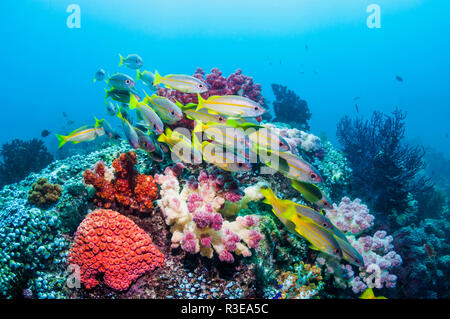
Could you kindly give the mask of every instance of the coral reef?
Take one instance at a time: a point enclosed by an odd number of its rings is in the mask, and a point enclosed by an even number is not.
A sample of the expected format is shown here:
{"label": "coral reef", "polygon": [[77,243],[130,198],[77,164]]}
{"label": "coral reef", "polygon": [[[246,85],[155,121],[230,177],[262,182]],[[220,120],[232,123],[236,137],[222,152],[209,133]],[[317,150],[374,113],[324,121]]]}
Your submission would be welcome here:
{"label": "coral reef", "polygon": [[20,201],[11,202],[0,210],[0,297],[5,298],[17,298],[22,296],[24,289],[29,289],[33,284],[34,278],[39,276],[38,272],[51,272],[61,267],[65,260],[65,251],[67,244],[59,229],[59,220],[54,212],[42,210],[35,208],[27,209],[25,206],[25,199]]}
{"label": "coral reef", "polygon": [[308,122],[311,117],[311,113],[308,107],[307,102],[298,97],[293,91],[289,89],[285,86],[277,84],[272,84],[272,89],[275,95],[276,99],[273,103],[275,113],[276,117],[275,117],[274,121],[289,124],[302,130],[309,131],[309,126]]}
{"label": "coral reef", "polygon": [[0,186],[1,186],[19,181],[32,172],[36,172],[48,165],[53,160],[53,156],[48,151],[42,140],[34,138],[28,141],[24,141],[19,139],[15,139],[2,145],[0,152],[1,161],[0,162]]}
{"label": "coral reef", "polygon": [[78,228],[75,237],[75,242],[70,251],[68,263],[80,267],[80,279],[87,289],[95,287],[98,283],[97,274],[102,273],[105,284],[116,290],[127,290],[131,283],[143,274],[163,265],[165,256],[152,244],[150,237],[131,220],[115,211],[100,209],[89,213]]}
{"label": "coral reef", "polygon": [[126,211],[149,212],[153,209],[153,201],[157,195],[157,188],[152,176],[148,175],[138,174],[133,166],[137,163],[135,153],[131,151],[127,153],[122,153],[112,164],[114,171],[108,170],[102,162],[98,162],[95,167],[94,171],[86,170],[83,175],[84,181],[87,185],[91,185],[95,188],[96,192],[94,201],[96,205],[100,207],[116,209],[119,208]]}
{"label": "coral reef", "polygon": [[402,288],[397,291],[397,297],[408,298],[450,298],[450,292],[448,279],[450,275],[450,223],[448,220],[436,219],[425,219],[418,225],[409,225],[401,228],[395,232],[393,244],[404,260],[403,267],[396,268],[394,272],[397,276]]}
{"label": "coral reef", "polygon": [[[252,78],[242,74],[242,69],[237,70],[227,78],[223,77],[221,71],[217,68],[212,68],[211,73],[206,75],[202,68],[197,68],[197,69],[193,76],[203,81],[209,86],[209,90],[201,95],[206,99],[210,96],[217,95],[241,95],[259,103],[259,104],[264,105],[264,99],[261,93],[261,86],[258,84],[254,84]],[[157,92],[158,95],[166,97],[173,101],[177,100],[185,105],[189,103],[198,103],[197,95],[164,88],[159,88]]]}
{"label": "coral reef", "polygon": [[319,293],[323,288],[324,284],[322,280],[321,272],[321,268],[314,265],[306,264],[302,262],[298,264],[293,265],[293,271],[281,271],[278,275],[278,287],[279,291],[276,297],[282,299],[310,299],[319,294]]}
{"label": "coral reef", "polygon": [[248,215],[244,217],[239,216],[232,222],[223,219],[219,211],[226,200],[236,201],[242,198],[228,195],[229,193],[223,191],[222,186],[214,176],[209,176],[204,170],[199,174],[198,181],[186,184],[180,192],[180,184],[177,178],[178,175],[174,169],[167,167],[163,174],[155,174],[155,181],[161,185],[160,199],[157,203],[165,217],[166,223],[171,226],[172,238],[172,248],[180,248],[192,254],[198,253],[212,259],[214,250],[221,261],[231,263],[235,260],[233,253],[247,257],[251,255],[250,248],[257,248],[262,237],[255,227],[259,221],[256,216]]}
{"label": "coral reef", "polygon": [[58,184],[52,184],[48,182],[46,178],[39,178],[36,183],[32,185],[32,189],[29,191],[28,202],[33,205],[43,208],[50,206],[58,201],[62,193],[62,187]]}

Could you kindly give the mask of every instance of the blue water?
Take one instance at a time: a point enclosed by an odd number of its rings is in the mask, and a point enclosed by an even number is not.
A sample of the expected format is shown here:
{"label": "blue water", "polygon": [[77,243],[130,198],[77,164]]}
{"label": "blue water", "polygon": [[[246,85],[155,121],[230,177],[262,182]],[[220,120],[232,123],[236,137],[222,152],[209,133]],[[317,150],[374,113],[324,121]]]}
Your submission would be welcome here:
{"label": "blue water", "polygon": [[[226,77],[238,68],[263,86],[262,94],[270,101],[274,99],[270,83],[285,84],[307,101],[312,112],[311,131],[317,134],[324,132],[334,141],[337,121],[346,114],[356,115],[354,97],[359,96],[360,114],[368,116],[375,110],[390,112],[397,106],[408,112],[407,137],[450,154],[449,140],[450,100],[449,82],[450,68],[450,35],[448,21],[450,2],[442,0],[339,0],[302,0],[266,1],[208,0],[134,1],[76,0],[81,9],[81,29],[71,29],[66,26],[67,8],[71,1],[10,1],[3,3],[0,22],[2,52],[0,61],[2,97],[2,107],[0,143],[16,138],[26,139],[38,136],[43,129],[63,133],[93,121],[93,116],[106,117],[104,102],[104,85],[92,82],[95,71],[101,67],[110,72],[122,71],[134,76],[131,70],[118,67],[118,54],[138,53],[144,60],[144,69],[157,70],[162,74],[173,73],[192,74],[198,66],[208,72],[213,67],[219,67]],[[381,7],[381,29],[368,29],[366,7],[374,2]],[[45,139],[53,152],[57,146],[56,138],[52,135]],[[396,81],[395,75],[401,76],[405,82]],[[76,121],[72,126],[66,125],[68,120]]]}

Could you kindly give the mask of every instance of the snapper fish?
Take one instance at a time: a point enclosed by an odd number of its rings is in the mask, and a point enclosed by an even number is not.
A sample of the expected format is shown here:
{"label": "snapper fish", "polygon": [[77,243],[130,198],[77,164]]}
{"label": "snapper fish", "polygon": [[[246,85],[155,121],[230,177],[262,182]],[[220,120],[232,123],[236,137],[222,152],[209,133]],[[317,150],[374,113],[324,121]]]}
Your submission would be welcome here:
{"label": "snapper fish", "polygon": [[365,265],[364,259],[358,251],[349,243],[347,239],[344,234],[345,240],[343,238],[336,236],[335,237],[338,243],[341,248],[343,255],[343,259],[350,263],[351,264],[357,267],[364,267]]}
{"label": "snapper fish", "polygon": [[307,206],[301,205],[292,201],[288,200],[283,200],[276,197],[272,189],[268,188],[266,189],[262,189],[261,192],[267,199],[266,203],[272,205],[277,214],[280,215],[283,213],[283,209],[285,210],[289,207],[293,207],[298,215],[299,214],[301,218],[307,218],[319,225],[329,230],[335,235],[345,241],[347,241],[346,236],[336,227],[332,223],[327,217]]}
{"label": "snapper fish", "polygon": [[109,97],[114,100],[123,103],[129,103],[131,93],[127,90],[122,90],[111,88],[110,90],[105,90],[106,92],[105,100],[106,99]]}
{"label": "snapper fish", "polygon": [[242,117],[258,117],[262,115],[265,111],[259,104],[245,97],[235,95],[215,96],[211,96],[206,100],[198,93],[198,103],[197,110],[204,108],[208,109],[211,113],[215,114],[219,114],[227,116]]}
{"label": "snapper fish", "polygon": [[290,146],[284,138],[277,134],[273,130],[263,127],[247,135],[252,142],[260,147],[267,149],[279,151],[283,152],[290,151]]}
{"label": "snapper fish", "polygon": [[99,82],[103,81],[106,75],[106,71],[102,69],[100,69],[95,73],[94,79],[93,81],[95,82]]}
{"label": "snapper fish", "polygon": [[172,131],[170,128],[166,128],[165,133],[162,133],[156,141],[166,143],[169,147],[173,155],[176,156],[176,159],[188,164],[200,164],[202,161],[202,154],[198,149],[194,147],[192,142],[184,135],[176,131]]}
{"label": "snapper fish", "polygon": [[205,141],[202,144],[202,153],[203,159],[207,162],[216,166],[226,171],[233,172],[246,172],[251,171],[252,165],[245,158],[231,152],[225,150],[219,145],[218,145]]}
{"label": "snapper fish", "polygon": [[170,74],[163,77],[155,70],[153,84],[155,86],[161,83],[165,85],[166,88],[174,89],[175,90],[186,93],[203,93],[208,91],[208,85],[200,80],[192,76],[180,74]]}
{"label": "snapper fish", "polygon": [[333,209],[331,202],[322,190],[319,189],[316,185],[296,180],[291,180],[291,184],[293,188],[300,192],[305,199],[321,208],[329,209]]}
{"label": "snapper fish", "polygon": [[59,134],[55,134],[58,139],[59,143],[58,148],[61,148],[65,143],[70,142],[74,144],[78,144],[78,143],[87,141],[91,141],[105,134],[103,127],[84,126],[71,132],[69,135],[65,136]]}
{"label": "snapper fish", "polygon": [[126,66],[129,68],[134,69],[138,69],[143,66],[143,61],[141,57],[139,55],[135,54],[129,54],[125,59],[120,53],[119,55],[120,59],[119,66],[125,65]]}
{"label": "snapper fish", "polygon": [[164,132],[164,125],[163,123],[157,114],[154,110],[144,103],[139,103],[136,98],[132,95],[131,95],[130,99],[130,103],[129,105],[130,109],[138,109],[140,113],[140,116],[149,127],[151,131],[155,132],[158,136]]}
{"label": "snapper fish", "polygon": [[138,136],[139,144],[140,148],[149,153],[153,152],[157,149],[156,148],[154,141],[149,137],[149,135],[139,129],[135,127],[134,128]]}
{"label": "snapper fish", "polygon": [[138,68],[137,72],[136,81],[140,80],[144,82],[144,84],[148,86],[152,91],[156,91],[157,89],[154,85],[153,87],[153,83],[155,76],[152,72],[148,71],[146,71],[140,72]]}
{"label": "snapper fish", "polygon": [[117,115],[117,116],[122,122],[123,129],[126,137],[128,141],[133,148],[138,149],[140,146],[139,141],[139,137],[135,129],[130,123],[127,118],[125,118],[122,114],[120,108]]}
{"label": "snapper fish", "polygon": [[266,197],[264,202],[270,204],[273,212],[288,229],[292,233],[305,239],[311,243],[310,248],[316,250],[320,251],[336,258],[341,259],[343,256],[341,249],[334,235],[327,229],[317,224],[309,218],[303,218],[301,215],[297,214],[293,205],[286,205],[286,203],[278,200],[270,189],[261,189],[260,192]]}
{"label": "snapper fish", "polygon": [[117,112],[118,107],[110,101],[106,104],[106,107],[107,111],[110,116],[115,116]]}
{"label": "snapper fish", "polygon": [[111,76],[106,82],[109,86],[115,89],[120,90],[131,90],[133,89],[135,85],[135,81],[129,76],[125,74],[121,73],[116,73]]}
{"label": "snapper fish", "polygon": [[279,172],[285,176],[291,179],[297,180],[309,183],[321,183],[323,180],[318,171],[311,165],[300,157],[293,154],[289,152],[277,152],[272,150],[268,150],[267,152],[260,150],[259,154],[261,161],[271,168]]}
{"label": "snapper fish", "polygon": [[183,119],[183,114],[180,108],[174,103],[168,99],[154,94],[150,97],[145,93],[145,97],[143,103],[147,104],[152,106],[154,110],[159,116],[163,122],[171,125]]}
{"label": "snapper fish", "polygon": [[101,127],[103,128],[105,133],[109,138],[113,138],[116,136],[117,136],[109,122],[104,119],[98,120],[96,117],[95,120],[95,127]]}
{"label": "snapper fish", "polygon": [[197,111],[195,109],[197,105],[198,104],[190,103],[184,105],[180,102],[177,100],[175,100],[175,104],[179,107],[186,116],[188,119],[201,121],[207,123],[212,122],[225,124],[227,121],[227,117],[217,114],[213,114],[209,113],[207,109],[201,109]]}
{"label": "snapper fish", "polygon": [[193,133],[204,132],[206,136],[209,140],[212,140],[214,144],[219,144],[228,147],[232,149],[250,149],[252,146],[252,142],[242,129],[235,128],[226,124],[214,123],[202,124],[204,123],[200,121],[196,121]]}

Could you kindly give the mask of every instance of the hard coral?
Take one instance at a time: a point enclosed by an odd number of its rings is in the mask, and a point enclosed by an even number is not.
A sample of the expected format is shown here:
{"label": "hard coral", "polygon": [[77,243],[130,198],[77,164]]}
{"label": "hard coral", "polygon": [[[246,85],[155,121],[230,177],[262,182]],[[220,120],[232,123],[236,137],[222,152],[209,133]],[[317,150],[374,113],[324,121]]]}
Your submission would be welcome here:
{"label": "hard coral", "polygon": [[311,115],[307,102],[303,100],[285,86],[276,84],[272,84],[272,88],[275,95],[276,99],[273,103],[274,109],[276,116],[274,121],[286,123],[290,124],[303,130],[309,130],[308,122],[311,117]]}
{"label": "hard coral", "polygon": [[32,188],[29,192],[28,201],[33,205],[40,207],[47,207],[52,204],[58,201],[62,193],[62,187],[58,184],[52,184],[48,182],[46,178],[39,178],[37,182],[32,185]]}
{"label": "hard coral", "polygon": [[283,299],[310,299],[320,292],[324,285],[321,273],[321,269],[315,265],[306,264],[302,262],[299,264],[295,264],[293,268],[294,271],[280,271],[278,277],[278,287],[279,291],[276,297]]}
{"label": "hard coral", "polygon": [[[178,174],[168,166],[163,174],[155,175],[155,181],[161,185],[161,199],[157,201],[165,218],[166,224],[171,225],[172,239],[172,248],[180,247],[191,254],[199,253],[211,259],[214,251],[218,254],[221,261],[230,263],[234,262],[233,252],[246,257],[251,255],[250,248],[257,248],[262,236],[256,228],[259,219],[254,215],[238,216],[234,222],[225,221],[219,211],[227,200],[227,192],[222,190],[223,182],[203,171],[199,175],[198,181],[189,181],[180,193],[180,183],[177,178]],[[230,196],[230,200],[238,200],[242,197],[234,198]]]}
{"label": "hard coral", "polygon": [[80,266],[80,279],[88,290],[99,284],[97,274],[104,273],[103,279],[106,285],[119,291],[128,289],[131,283],[143,274],[163,265],[165,256],[153,245],[149,236],[130,219],[112,210],[99,209],[89,213],[78,228],[75,237],[75,242],[70,251],[69,264]]}
{"label": "hard coral", "polygon": [[[205,79],[205,72],[200,68],[197,69],[193,76],[205,82],[209,86],[209,90],[201,95],[206,99],[210,96],[217,95],[240,95],[248,98],[262,105],[264,104],[264,99],[261,93],[261,85],[253,83],[253,78],[242,74],[242,69],[237,70],[227,78],[223,77],[221,71],[217,68],[213,68],[210,74],[207,74]],[[164,88],[159,88],[157,92],[158,95],[167,97],[173,101],[176,99],[185,105],[189,103],[198,103],[197,95]]]}
{"label": "hard coral", "polygon": [[148,212],[153,209],[153,201],[157,196],[157,187],[152,176],[140,174],[135,170],[134,166],[136,163],[136,154],[130,150],[130,152],[121,154],[112,164],[114,171],[108,170],[102,162],[98,162],[93,171],[89,170],[85,171],[83,177],[86,184],[91,185],[96,189],[96,193],[94,201],[97,206],[107,208],[121,208],[129,211]]}
{"label": "hard coral", "polygon": [[3,144],[0,153],[1,160],[0,163],[0,186],[16,182],[22,179],[32,172],[36,172],[45,167],[53,161],[53,156],[48,151],[42,140],[38,139],[32,139],[28,141],[24,141],[19,139],[15,139],[10,142]]}

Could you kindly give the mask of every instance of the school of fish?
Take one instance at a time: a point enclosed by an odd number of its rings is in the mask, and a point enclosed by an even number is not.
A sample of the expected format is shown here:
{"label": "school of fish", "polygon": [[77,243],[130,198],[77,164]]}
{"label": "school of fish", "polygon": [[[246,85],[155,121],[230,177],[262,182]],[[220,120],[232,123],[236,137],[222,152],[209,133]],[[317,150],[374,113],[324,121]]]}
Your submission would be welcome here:
{"label": "school of fish", "polygon": [[[311,248],[360,267],[364,266],[364,260],[357,250],[351,245],[344,234],[324,215],[323,210],[332,209],[332,203],[317,185],[323,181],[318,171],[301,157],[292,153],[289,145],[283,137],[259,123],[258,119],[266,110],[256,102],[240,95],[210,96],[206,99],[200,94],[207,92],[209,88],[207,84],[192,76],[181,74],[170,74],[162,76],[157,72],[140,71],[144,64],[143,59],[136,54],[131,54],[126,57],[120,56],[119,66],[124,66],[137,71],[136,80],[124,73],[117,73],[110,75],[101,68],[95,73],[94,82],[103,82],[107,84],[105,100],[107,114],[121,121],[124,135],[132,147],[143,149],[156,161],[163,161],[166,153],[170,151],[173,161],[180,161],[190,164],[199,164],[205,161],[229,172],[243,172],[252,170],[254,164],[263,164],[280,173],[291,180],[291,184],[313,208],[290,201],[277,198],[271,188],[260,189],[261,193],[265,197],[264,202],[272,206],[272,211],[289,231],[305,239],[311,244]],[[83,126],[66,135],[56,134],[61,148],[67,142],[77,143],[94,140],[99,137],[105,135],[112,139],[121,137],[106,119],[95,119],[95,124]],[[150,91],[156,91],[159,86],[187,93],[198,94],[198,104],[191,103],[186,105],[155,94],[149,96],[144,89],[143,94],[136,89],[136,84],[140,80]],[[185,117],[194,121],[195,125],[193,131],[173,129],[174,125]],[[136,114],[136,121],[132,114],[133,110]]]}

